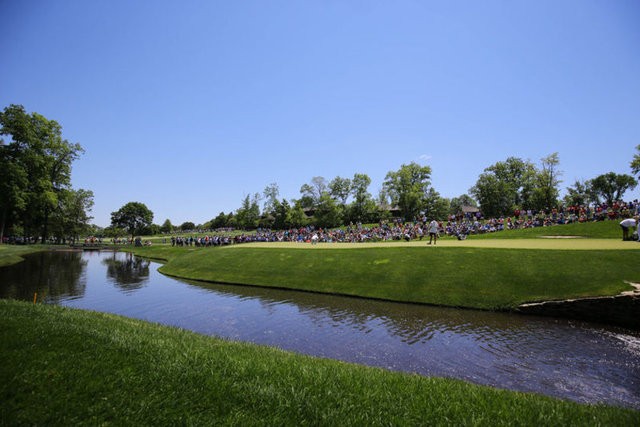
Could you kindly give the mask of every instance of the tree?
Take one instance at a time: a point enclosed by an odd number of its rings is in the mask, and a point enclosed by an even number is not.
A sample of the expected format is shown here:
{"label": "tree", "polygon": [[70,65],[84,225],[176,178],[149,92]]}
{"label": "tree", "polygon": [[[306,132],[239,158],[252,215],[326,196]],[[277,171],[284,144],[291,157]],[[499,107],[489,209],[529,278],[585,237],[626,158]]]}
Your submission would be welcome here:
{"label": "tree", "polygon": [[274,212],[278,203],[279,192],[279,188],[277,183],[272,183],[264,188],[263,194],[265,201],[263,208],[263,212],[266,214],[270,214]]}
{"label": "tree", "polygon": [[276,201],[275,211],[273,212],[274,216],[273,228],[280,230],[290,227],[289,218],[289,211],[292,209],[286,199],[283,199],[282,202]]}
{"label": "tree", "polygon": [[58,240],[64,242],[68,237],[74,241],[79,239],[80,235],[89,230],[89,221],[93,218],[87,214],[91,211],[94,204],[93,200],[94,196],[92,191],[80,189],[78,190],[63,190],[58,198],[58,208],[53,212],[52,219],[52,228],[53,234]]}
{"label": "tree", "polygon": [[111,213],[111,226],[115,228],[121,228],[125,230],[130,234],[132,239],[134,238],[135,234],[141,234],[143,230],[151,225],[153,220],[153,212],[147,208],[145,204],[138,202],[129,202],[122,207],[117,211]]}
{"label": "tree", "polygon": [[451,208],[449,199],[441,197],[439,193],[432,188],[430,188],[427,193],[425,199],[424,210],[430,219],[442,220],[446,219]]}
{"label": "tree", "polygon": [[0,141],[1,150],[0,155],[3,183],[0,187],[0,215],[4,228],[8,219],[19,219],[27,235],[35,231],[41,234],[43,244],[48,238],[50,217],[59,204],[59,199],[64,191],[71,189],[71,164],[84,151],[79,144],[72,144],[62,138],[60,125],[55,120],[49,120],[37,113],[28,114],[21,105],[10,105],[0,115],[0,135],[11,137],[9,142]]}
{"label": "tree", "polygon": [[617,174],[612,172],[597,176],[597,177],[588,182],[592,191],[597,195],[603,197],[608,205],[612,205],[616,201],[622,200],[623,194],[628,190],[632,190],[636,187],[637,182],[633,176],[622,174]]}
{"label": "tree", "polygon": [[374,220],[374,218],[378,217],[377,207],[371,195],[368,191],[368,188],[371,182],[370,178],[367,174],[356,173],[351,181],[351,193],[353,196],[353,201],[348,210],[348,215],[349,221],[369,222]]}
{"label": "tree", "polygon": [[187,221],[180,225],[180,230],[184,232],[187,231],[192,231],[196,229],[196,226],[193,222]]}
{"label": "tree", "polygon": [[244,229],[255,229],[260,218],[260,210],[259,206],[260,198],[260,194],[255,193],[252,199],[248,194],[243,200],[242,205],[236,212],[236,216],[235,216],[237,227]]}
{"label": "tree", "polygon": [[295,201],[294,206],[288,211],[287,218],[287,223],[292,227],[300,227],[304,226],[308,224],[308,220],[304,210],[303,206],[300,201]]}
{"label": "tree", "polygon": [[635,175],[639,175],[640,177],[640,145],[639,145],[635,147],[637,152],[634,156],[632,161],[630,165],[631,167],[632,173]]}
{"label": "tree", "polygon": [[511,214],[515,208],[533,208],[533,196],[537,181],[537,172],[535,167],[531,162],[510,156],[506,161],[497,163],[485,169],[474,186],[469,190],[472,196],[479,202],[481,209],[485,216],[494,217]]}
{"label": "tree", "polygon": [[431,168],[428,166],[421,166],[414,162],[407,165],[403,164],[398,171],[392,171],[388,172],[385,178],[384,187],[387,193],[391,198],[393,204],[398,206],[404,219],[414,219],[424,207],[426,196],[430,186]]}
{"label": "tree", "polygon": [[594,194],[589,181],[584,181],[576,180],[573,186],[567,187],[567,193],[563,200],[566,205],[573,206],[581,206],[589,204],[591,202],[597,202],[597,195]]}
{"label": "tree", "polygon": [[173,232],[173,228],[174,228],[170,220],[168,219],[166,219],[162,225],[160,227],[160,232],[165,233],[169,233]]}
{"label": "tree", "polygon": [[330,195],[326,191],[321,197],[314,214],[315,223],[320,227],[334,227],[340,225],[342,218],[342,209]]}
{"label": "tree", "polygon": [[460,195],[462,196],[452,198],[450,201],[450,214],[455,215],[462,212],[462,208],[465,206],[477,207],[477,203],[472,197],[467,194]]}
{"label": "tree", "polygon": [[557,152],[541,159],[542,168],[537,174],[536,178],[537,184],[534,190],[532,203],[532,207],[536,209],[549,209],[556,206],[559,194],[558,186],[561,182],[559,178],[562,174],[557,168],[559,164],[559,158]]}
{"label": "tree", "polygon": [[322,195],[327,192],[328,188],[325,178],[320,176],[315,176],[317,177],[313,177],[310,184],[303,184],[300,189],[300,193],[302,194],[301,202],[302,202],[304,208],[315,207],[320,201]]}
{"label": "tree", "polygon": [[210,221],[210,228],[215,230],[219,228],[230,227],[230,222],[233,217],[233,213],[225,214],[224,212],[220,212],[215,218]]}
{"label": "tree", "polygon": [[352,188],[352,183],[350,179],[337,176],[328,185],[329,189],[329,193],[334,199],[338,201],[344,206],[351,192]]}
{"label": "tree", "polygon": [[10,148],[4,145],[0,145],[0,244],[2,244],[5,232],[19,217],[26,207],[27,201],[28,176],[26,170],[15,161],[15,155]]}

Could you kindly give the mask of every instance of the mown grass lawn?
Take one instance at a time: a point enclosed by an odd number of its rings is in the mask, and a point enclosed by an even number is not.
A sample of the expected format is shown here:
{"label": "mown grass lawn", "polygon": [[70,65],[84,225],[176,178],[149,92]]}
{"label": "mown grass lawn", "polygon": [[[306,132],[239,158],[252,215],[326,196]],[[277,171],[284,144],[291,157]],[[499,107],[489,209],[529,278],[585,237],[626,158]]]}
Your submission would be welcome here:
{"label": "mown grass lawn", "polygon": [[640,269],[636,268],[640,245],[633,242],[619,242],[630,246],[631,250],[566,250],[495,248],[458,245],[450,247],[443,245],[437,247],[417,246],[368,245],[364,247],[346,244],[315,246],[300,244],[295,248],[290,245],[240,245],[223,248],[139,248],[134,251],[140,255],[167,259],[160,271],[170,275],[190,279],[283,288],[375,298],[405,302],[412,302],[485,309],[510,309],[526,302],[596,296],[615,295],[632,287],[626,282],[640,282]]}
{"label": "mown grass lawn", "polygon": [[276,349],[212,338],[181,330],[112,315],[39,304],[0,300],[0,401],[0,425],[328,425],[486,425],[576,426],[593,425],[630,426],[640,424],[640,412],[614,407],[583,405],[536,395],[499,390],[448,379],[430,378],[294,354]]}

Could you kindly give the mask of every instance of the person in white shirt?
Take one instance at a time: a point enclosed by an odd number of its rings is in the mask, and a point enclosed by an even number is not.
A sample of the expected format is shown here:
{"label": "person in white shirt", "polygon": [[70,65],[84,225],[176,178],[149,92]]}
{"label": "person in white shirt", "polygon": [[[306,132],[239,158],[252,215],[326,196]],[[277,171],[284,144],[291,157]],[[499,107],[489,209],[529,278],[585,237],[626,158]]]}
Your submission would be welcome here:
{"label": "person in white shirt", "polygon": [[430,240],[429,241],[429,245],[433,242],[434,246],[436,244],[438,235],[438,230],[439,226],[438,222],[435,219],[430,222],[428,231],[429,231]]}
{"label": "person in white shirt", "polygon": [[622,237],[623,241],[629,240],[629,232],[630,228],[635,227],[636,227],[637,223],[636,219],[634,218],[628,218],[621,221],[620,225],[622,229],[623,236]]}

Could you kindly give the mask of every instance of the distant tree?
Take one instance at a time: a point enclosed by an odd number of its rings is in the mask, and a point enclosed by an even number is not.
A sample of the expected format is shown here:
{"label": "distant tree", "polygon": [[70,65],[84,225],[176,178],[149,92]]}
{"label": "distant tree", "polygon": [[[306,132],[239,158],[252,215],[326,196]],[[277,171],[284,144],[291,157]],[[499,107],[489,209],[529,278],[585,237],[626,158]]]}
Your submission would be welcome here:
{"label": "distant tree", "polygon": [[632,160],[630,165],[633,174],[636,175],[640,176],[640,145],[636,146],[636,151],[637,151]]}
{"label": "distant tree", "polygon": [[212,229],[216,229],[220,228],[229,227],[230,225],[229,221],[233,217],[232,213],[228,214],[228,215],[223,212],[220,212],[215,218],[210,221],[210,228]]}
{"label": "distant tree", "polygon": [[160,227],[160,232],[165,233],[169,233],[173,232],[174,227],[169,219],[166,219],[162,225]]}
{"label": "distant tree", "polygon": [[462,194],[461,196],[452,198],[450,201],[450,208],[449,213],[455,215],[462,212],[462,207],[466,206],[477,207],[477,203],[472,197],[467,194]]}
{"label": "distant tree", "polygon": [[426,196],[430,188],[431,168],[428,166],[421,166],[414,162],[407,165],[403,164],[398,171],[389,171],[385,177],[384,186],[385,190],[390,197],[394,205],[398,206],[404,219],[414,219],[424,207],[426,200]]}
{"label": "distant tree", "polygon": [[564,204],[571,206],[583,206],[587,205],[591,202],[597,202],[598,198],[597,195],[593,194],[593,190],[591,189],[589,181],[584,181],[576,180],[574,184],[567,188],[567,193],[563,199]]}
{"label": "distant tree", "polygon": [[235,219],[238,227],[244,229],[253,229],[257,227],[260,216],[260,209],[259,205],[260,199],[260,194],[255,193],[253,197],[247,196],[243,200],[242,205],[236,212]]}
{"label": "distant tree", "polygon": [[469,190],[472,196],[479,202],[481,209],[485,216],[496,217],[503,215],[510,215],[515,208],[532,208],[534,190],[536,186],[537,171],[533,163],[514,157],[509,157],[505,161],[499,162],[485,169],[478,179],[475,185]]}
{"label": "distant tree", "polygon": [[599,176],[589,181],[591,189],[596,195],[603,197],[607,204],[611,205],[616,201],[622,200],[622,197],[627,190],[632,190],[636,187],[637,182],[633,176],[622,174],[617,174],[613,172],[610,172]]}
{"label": "distant tree", "polygon": [[[300,193],[303,195],[301,200],[305,203],[304,207],[315,207],[320,201],[321,196],[328,191],[328,186],[324,177],[318,176],[313,177],[310,184],[303,184],[300,189]],[[305,205],[309,202],[311,202],[310,206]]]}
{"label": "distant tree", "polygon": [[559,161],[558,152],[541,159],[541,168],[536,175],[536,185],[533,193],[532,202],[532,207],[536,209],[549,209],[555,207],[558,201],[559,193],[558,187],[561,182],[559,178],[562,174],[558,169]]}
{"label": "distant tree", "polygon": [[368,191],[371,180],[368,175],[360,173],[356,173],[351,181],[352,184],[351,193],[353,197],[353,201],[349,208],[349,221],[362,222],[369,222],[373,220],[377,217],[377,207],[371,195]]}
{"label": "distant tree", "polygon": [[265,202],[263,208],[263,212],[266,214],[272,214],[275,209],[278,202],[279,192],[279,188],[277,183],[271,183],[263,189],[263,194]]}
{"label": "distant tree", "polygon": [[285,229],[290,227],[291,225],[289,222],[289,211],[292,209],[286,199],[284,199],[280,202],[276,201],[275,209],[273,213],[274,217],[274,221],[272,227],[279,230]]}
{"label": "distant tree", "polygon": [[329,194],[337,201],[344,206],[351,192],[352,188],[352,183],[350,179],[337,176],[328,184],[329,190]]}
{"label": "distant tree", "polygon": [[138,202],[129,202],[122,207],[117,211],[111,213],[111,223],[112,227],[125,229],[130,234],[132,239],[135,237],[135,234],[142,234],[145,228],[149,227],[152,223],[153,219],[153,212],[147,208],[145,204]]}
{"label": "distant tree", "polygon": [[196,225],[192,222],[188,221],[183,223],[180,225],[180,230],[184,232],[187,231],[192,231],[196,229]]}
{"label": "distant tree", "polygon": [[335,200],[330,196],[328,192],[324,192],[315,210],[314,216],[315,224],[320,227],[326,228],[331,227],[335,227],[341,224],[342,218],[342,206],[337,204]]}
{"label": "distant tree", "polygon": [[306,226],[309,222],[305,213],[302,205],[299,201],[295,201],[293,207],[288,211],[287,218],[287,222],[289,226],[294,228]]}
{"label": "distant tree", "polygon": [[60,241],[65,241],[68,237],[75,241],[83,234],[89,230],[89,222],[92,218],[89,214],[94,204],[94,196],[92,191],[81,189],[77,190],[62,190],[58,197],[58,206],[54,211],[51,218],[51,224],[52,234]]}
{"label": "distant tree", "polygon": [[446,219],[451,208],[449,199],[441,197],[439,193],[432,188],[430,188],[427,193],[425,198],[424,211],[428,218],[439,220],[444,220]]}

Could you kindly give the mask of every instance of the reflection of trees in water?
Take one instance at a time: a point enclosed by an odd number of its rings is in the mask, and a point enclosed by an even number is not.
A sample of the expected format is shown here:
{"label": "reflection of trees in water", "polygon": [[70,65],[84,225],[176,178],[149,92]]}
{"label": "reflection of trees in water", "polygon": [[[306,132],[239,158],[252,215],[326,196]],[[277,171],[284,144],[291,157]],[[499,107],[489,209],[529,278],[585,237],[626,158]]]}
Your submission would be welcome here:
{"label": "reflection of trees in water", "polygon": [[86,278],[84,274],[87,263],[80,252],[64,251],[55,252],[42,252],[25,256],[25,261],[9,266],[0,268],[0,297],[32,301],[35,293],[38,293],[38,301],[45,299],[50,302],[56,302],[62,297],[83,297],[86,289]]}
{"label": "reflection of trees in water", "polygon": [[384,327],[390,335],[399,337],[409,344],[428,341],[437,333],[449,333],[478,336],[489,338],[495,334],[502,336],[507,331],[513,335],[528,333],[530,320],[522,316],[491,312],[389,302],[312,293],[244,286],[210,284],[198,282],[188,282],[196,286],[212,289],[221,294],[236,298],[257,300],[268,311],[273,311],[279,304],[292,304],[316,324],[325,324],[327,318],[337,325],[348,325],[365,333]]}
{"label": "reflection of trees in water", "polygon": [[123,254],[114,252],[113,256],[102,260],[102,262],[107,268],[107,277],[111,279],[114,284],[125,292],[129,292],[134,291],[143,287],[148,283],[149,277],[149,268],[151,261],[137,257],[130,253]]}

